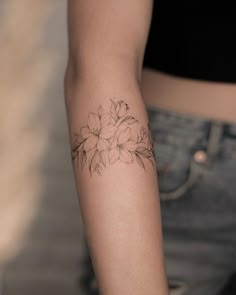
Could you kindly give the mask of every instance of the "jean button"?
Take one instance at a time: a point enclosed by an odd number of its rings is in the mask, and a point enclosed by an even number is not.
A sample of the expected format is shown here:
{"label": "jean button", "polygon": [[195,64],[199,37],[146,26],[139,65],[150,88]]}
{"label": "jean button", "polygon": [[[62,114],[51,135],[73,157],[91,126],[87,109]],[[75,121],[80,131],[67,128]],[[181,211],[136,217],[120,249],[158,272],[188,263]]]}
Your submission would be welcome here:
{"label": "jean button", "polygon": [[203,164],[207,162],[207,153],[203,150],[199,150],[195,152],[193,157],[196,163]]}

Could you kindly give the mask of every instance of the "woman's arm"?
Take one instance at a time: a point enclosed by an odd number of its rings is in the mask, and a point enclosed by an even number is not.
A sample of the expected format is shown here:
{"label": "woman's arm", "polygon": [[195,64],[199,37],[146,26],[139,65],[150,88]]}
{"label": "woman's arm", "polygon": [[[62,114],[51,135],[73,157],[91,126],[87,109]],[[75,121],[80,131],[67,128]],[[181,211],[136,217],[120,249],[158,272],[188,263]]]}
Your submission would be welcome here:
{"label": "woman's arm", "polygon": [[74,172],[82,216],[93,265],[101,294],[108,295],[147,295],[168,294],[164,268],[160,211],[156,170],[151,139],[148,126],[148,121],[140,89],[143,56],[151,18],[152,0],[128,0],[124,1],[106,0],[69,0],[69,60],[65,80],[65,96]]}

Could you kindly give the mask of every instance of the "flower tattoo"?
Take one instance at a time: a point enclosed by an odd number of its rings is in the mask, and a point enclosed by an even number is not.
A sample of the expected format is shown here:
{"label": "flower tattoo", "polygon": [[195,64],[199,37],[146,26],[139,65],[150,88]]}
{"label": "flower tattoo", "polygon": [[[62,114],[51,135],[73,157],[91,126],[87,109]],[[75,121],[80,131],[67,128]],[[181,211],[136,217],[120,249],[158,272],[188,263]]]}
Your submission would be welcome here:
{"label": "flower tattoo", "polygon": [[111,165],[118,161],[128,164],[136,162],[145,170],[145,159],[151,163],[154,168],[155,164],[155,158],[152,139],[149,124],[147,128],[138,126],[139,131],[134,134],[134,130],[130,126],[140,123],[134,117],[129,114],[129,105],[122,100],[116,102],[111,99],[111,104],[108,112],[105,111],[101,105],[98,108],[97,112],[89,112],[87,126],[82,127],[78,133],[74,133],[72,141],[72,160],[81,165],[82,169],[87,165],[91,176],[95,173],[101,175],[108,162]]}

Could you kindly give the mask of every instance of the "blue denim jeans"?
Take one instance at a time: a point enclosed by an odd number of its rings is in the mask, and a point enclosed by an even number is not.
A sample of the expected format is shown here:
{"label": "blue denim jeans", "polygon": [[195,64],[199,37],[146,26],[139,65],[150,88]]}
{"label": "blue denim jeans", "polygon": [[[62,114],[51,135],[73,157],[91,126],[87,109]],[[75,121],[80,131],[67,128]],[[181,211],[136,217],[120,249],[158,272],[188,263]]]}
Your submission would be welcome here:
{"label": "blue denim jeans", "polygon": [[232,124],[215,120],[210,120],[153,107],[147,108],[153,138],[157,163],[157,168],[161,205],[165,261],[166,259],[166,270],[171,291],[170,295],[215,295],[219,294],[231,275],[236,271],[236,123]]}

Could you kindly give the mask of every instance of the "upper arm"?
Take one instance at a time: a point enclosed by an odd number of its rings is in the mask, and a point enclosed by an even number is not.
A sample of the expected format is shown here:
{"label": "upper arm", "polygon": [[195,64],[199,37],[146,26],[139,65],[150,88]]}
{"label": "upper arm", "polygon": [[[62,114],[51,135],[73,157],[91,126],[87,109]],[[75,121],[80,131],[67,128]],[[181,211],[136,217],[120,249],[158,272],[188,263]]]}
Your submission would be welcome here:
{"label": "upper arm", "polygon": [[139,77],[141,74],[142,64],[145,47],[148,35],[152,12],[153,0],[72,0],[68,0],[69,58],[80,73],[85,74],[86,70],[96,67],[100,68],[112,64],[122,64],[130,65]]}

